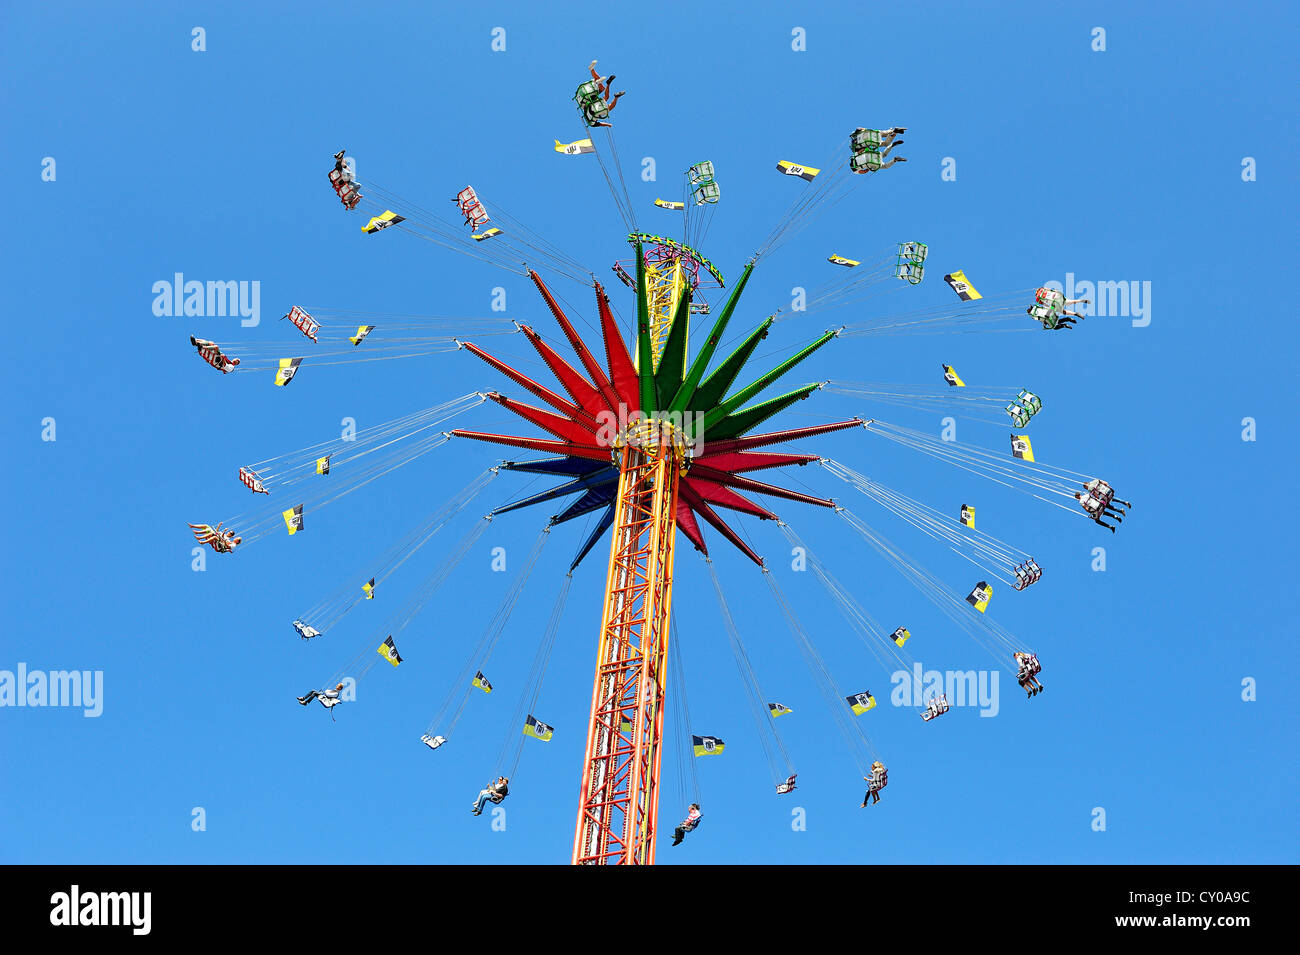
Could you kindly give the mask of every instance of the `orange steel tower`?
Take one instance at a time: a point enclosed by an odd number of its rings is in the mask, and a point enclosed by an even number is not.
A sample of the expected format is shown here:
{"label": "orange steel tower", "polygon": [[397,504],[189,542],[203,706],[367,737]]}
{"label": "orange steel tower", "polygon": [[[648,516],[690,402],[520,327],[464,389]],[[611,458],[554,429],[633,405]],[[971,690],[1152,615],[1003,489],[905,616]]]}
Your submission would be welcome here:
{"label": "orange steel tower", "polygon": [[685,462],[685,444],[672,424],[645,421],[623,437],[613,535],[573,853],[573,864],[654,864],[659,772],[661,761],[679,474]]}

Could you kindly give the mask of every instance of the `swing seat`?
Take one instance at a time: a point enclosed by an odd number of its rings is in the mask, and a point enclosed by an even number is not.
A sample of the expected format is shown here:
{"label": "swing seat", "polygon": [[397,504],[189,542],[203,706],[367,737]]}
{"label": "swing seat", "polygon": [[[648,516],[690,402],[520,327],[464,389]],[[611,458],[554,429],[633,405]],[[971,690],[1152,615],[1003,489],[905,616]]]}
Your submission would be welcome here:
{"label": "swing seat", "polygon": [[883,165],[883,158],[879,152],[868,150],[853,155],[849,163],[851,171],[856,174],[861,174],[880,170]]}
{"label": "swing seat", "polygon": [[860,128],[851,133],[850,144],[851,151],[856,153],[865,150],[878,151],[883,141],[882,131],[872,129]]}

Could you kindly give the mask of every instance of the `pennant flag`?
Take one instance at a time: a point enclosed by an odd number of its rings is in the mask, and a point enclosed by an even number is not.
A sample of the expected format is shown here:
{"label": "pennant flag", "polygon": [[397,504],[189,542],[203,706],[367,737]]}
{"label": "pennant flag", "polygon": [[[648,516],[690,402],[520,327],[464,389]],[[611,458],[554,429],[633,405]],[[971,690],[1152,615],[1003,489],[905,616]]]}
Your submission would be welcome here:
{"label": "pennant flag", "polygon": [[373,599],[375,587],[375,579],[371,578],[367,583],[363,585],[362,589],[365,594],[365,599]]}
{"label": "pennant flag", "polygon": [[1035,461],[1031,443],[1027,435],[1018,435],[1012,434],[1011,437],[1013,454],[1016,458],[1031,462]]}
{"label": "pennant flag", "polygon": [[696,736],[692,735],[693,752],[696,757],[721,754],[725,748],[725,744],[721,739],[710,736]]}
{"label": "pennant flag", "polygon": [[943,364],[944,379],[950,387],[965,387],[965,383],[957,374],[951,365]]}
{"label": "pennant flag", "polygon": [[851,268],[861,265],[860,261],[851,259],[835,254],[831,254],[828,258],[828,262],[837,265]]}
{"label": "pennant flag", "polygon": [[282,514],[284,520],[289,534],[291,536],[304,529],[303,518],[303,504],[286,510]]}
{"label": "pennant flag", "polygon": [[901,648],[911,636],[910,631],[905,627],[899,626],[891,635],[890,639],[894,642]]}
{"label": "pennant flag", "polygon": [[967,301],[981,299],[982,295],[970,284],[962,270],[958,270],[944,276],[944,280],[957,294],[962,301]]}
{"label": "pennant flag", "polygon": [[395,667],[401,663],[402,659],[396,649],[392,636],[390,635],[386,639],[378,648],[377,652]]}
{"label": "pennant flag", "polygon": [[355,335],[349,337],[349,342],[355,346],[360,344],[376,326],[370,325],[359,325]]}
{"label": "pennant flag", "polygon": [[493,226],[481,233],[471,233],[471,237],[476,241],[481,241],[502,234],[502,230]]}
{"label": "pennant flag", "polygon": [[555,140],[555,152],[566,155],[580,155],[594,152],[594,146],[591,139],[583,139],[567,144],[562,143],[558,140]]}
{"label": "pennant flag", "polygon": [[872,709],[876,706],[876,701],[869,691],[865,691],[845,698],[855,715],[860,715],[865,713]]}
{"label": "pennant flag", "polygon": [[538,720],[531,714],[527,716],[523,731],[524,735],[533,737],[543,741],[549,741],[552,739],[554,728]]}
{"label": "pennant flag", "polygon": [[776,169],[786,175],[799,177],[807,181],[811,181],[818,175],[821,170],[816,168],[804,166],[788,161],[783,160],[778,162]]}
{"label": "pennant flag", "polygon": [[964,525],[971,529],[975,529],[975,507],[962,503],[960,511],[960,522]]}
{"label": "pennant flag", "polygon": [[316,473],[319,475],[328,475],[330,471],[330,459],[332,455],[327,455],[316,460]]}
{"label": "pennant flag", "polygon": [[283,386],[288,384],[295,376],[304,358],[284,358],[279,361],[279,366],[277,370],[274,384],[277,386]]}
{"label": "pennant flag", "polygon": [[484,693],[492,693],[492,685],[484,675],[478,670],[472,682],[473,686],[481,688]]}
{"label": "pennant flag", "polygon": [[978,611],[984,614],[991,599],[992,593],[992,587],[986,581],[981,581],[975,587],[965,600]]}
{"label": "pennant flag", "polygon": [[774,702],[767,703],[770,713],[773,718],[794,712],[792,710],[780,703]]}
{"label": "pennant flag", "polygon": [[392,225],[405,221],[405,217],[396,214],[391,211],[386,211],[381,215],[376,217],[372,217],[366,225],[362,227],[363,233],[370,234],[380,231]]}
{"label": "pennant flag", "polygon": [[685,207],[683,202],[655,199],[654,203],[657,207],[670,210],[683,210]]}

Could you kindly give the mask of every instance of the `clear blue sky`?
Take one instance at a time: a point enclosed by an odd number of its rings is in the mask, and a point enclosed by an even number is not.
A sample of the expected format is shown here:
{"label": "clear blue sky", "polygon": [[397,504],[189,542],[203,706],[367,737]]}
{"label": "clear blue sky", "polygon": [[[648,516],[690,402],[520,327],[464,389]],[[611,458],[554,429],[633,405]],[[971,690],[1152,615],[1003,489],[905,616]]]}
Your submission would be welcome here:
{"label": "clear blue sky", "polygon": [[[818,355],[816,377],[935,383],[939,362],[953,362],[966,378],[1032,387],[1048,405],[1031,430],[1040,460],[1108,477],[1136,509],[1115,538],[1079,519],[863,433],[830,436],[813,447],[941,509],[977,503],[983,528],[1037,555],[1047,574],[1029,593],[998,593],[989,613],[1041,652],[1048,692],[1028,704],[1006,677],[997,719],[958,709],[933,726],[887,705],[861,718],[892,769],[883,804],[861,811],[859,778],[754,569],[709,534],[766,693],[797,709],[782,721],[803,785],[793,797],[774,797],[699,558],[682,547],[676,598],[695,729],[727,739],[727,754],[701,763],[705,825],[661,862],[1296,862],[1294,647],[1295,326],[1282,294],[1296,278],[1295,6],[1289,5],[814,4],[652,4],[565,3],[561,14],[522,5],[387,4],[379,10],[329,1],[311,4],[12,4],[0,35],[5,197],[4,586],[0,668],[104,670],[106,710],[0,709],[0,860],[26,862],[552,862],[569,858],[604,569],[604,545],[579,572],[538,714],[559,728],[549,747],[529,741],[501,833],[465,811],[508,733],[507,722],[580,526],[559,529],[496,656],[493,697],[475,698],[453,744],[432,755],[417,740],[510,580],[490,570],[490,548],[503,545],[517,567],[546,513],[502,518],[405,638],[403,667],[372,672],[336,721],[292,701],[352,656],[469,524],[460,521],[323,640],[303,646],[288,622],[497,458],[488,447],[457,442],[313,516],[303,536],[277,535],[192,573],[187,521],[217,521],[248,506],[236,467],[333,436],[346,415],[368,425],[478,389],[513,389],[468,355],[310,370],[284,390],[254,376],[219,377],[194,359],[188,334],[232,343],[292,340],[276,318],[296,302],[444,315],[488,315],[492,288],[507,288],[509,313],[556,340],[555,326],[527,281],[399,234],[363,238],[324,180],[339,147],[358,154],[359,171],[435,209],[469,181],[605,277],[625,233],[593,161],[555,155],[551,140],[578,138],[570,97],[593,56],[629,91],[614,117],[625,167],[654,155],[661,181],[629,184],[645,227],[687,163],[712,158],[724,191],[705,254],[734,275],[797,188],[772,170],[776,159],[816,162],[854,126],[906,125],[906,163],[864,183],[801,237],[761,263],[738,316],[747,326],[826,274],[826,254],[867,254],[906,238],[930,242],[934,271],[912,301],[945,302],[942,272],[961,267],[988,295],[1065,277],[1152,282],[1152,324],[1098,317],[1070,333],[840,340]],[[984,667],[988,659],[826,513],[778,507],[882,623],[910,622],[913,652],[928,668]],[[886,694],[888,680],[807,575],[793,574],[778,530],[748,524],[844,687]],[[180,271],[193,278],[261,281],[263,325],[153,316],[151,285]],[[972,583],[964,563],[860,501],[849,503],[957,589]],[[783,420],[803,424],[876,410],[822,393]],[[771,352],[811,339],[829,317],[778,325]],[[964,440],[1004,449],[1007,428],[963,424]],[[850,494],[825,473],[794,475],[824,495]],[[586,320],[595,315],[589,291],[556,281]],[[522,478],[497,480],[481,507],[507,500]],[[881,410],[880,417],[931,429],[933,416]],[[508,425],[505,413],[481,409],[464,427]],[[669,757],[664,820],[680,814]],[[1108,548],[1108,571],[1089,570],[1094,545]],[[1243,678],[1258,679],[1258,702],[1241,702]],[[1242,157],[1257,159],[1258,182],[1241,181]],[[958,181],[940,181],[942,158],[957,159]],[[807,52],[790,51],[792,28],[807,29]],[[807,809],[807,831],[791,831],[792,806]],[[190,51],[192,27],[205,28],[207,52]],[[1090,50],[1092,28],[1106,28],[1107,52]],[[57,442],[40,441],[44,417],[57,419]],[[1240,440],[1246,416],[1258,420],[1258,442]],[[1090,830],[1093,807],[1107,810],[1107,832]],[[194,806],[207,810],[207,831],[190,831]],[[57,160],[57,181],[41,181],[42,158]],[[506,52],[489,48],[495,26],[506,28]]]}

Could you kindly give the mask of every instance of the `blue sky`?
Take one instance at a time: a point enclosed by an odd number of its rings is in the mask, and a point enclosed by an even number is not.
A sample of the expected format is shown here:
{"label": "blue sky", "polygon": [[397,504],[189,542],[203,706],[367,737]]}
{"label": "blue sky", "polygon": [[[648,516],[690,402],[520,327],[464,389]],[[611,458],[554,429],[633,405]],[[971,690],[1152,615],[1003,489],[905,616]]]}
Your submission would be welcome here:
{"label": "blue sky", "polygon": [[[860,811],[861,781],[754,568],[708,534],[765,692],[796,708],[781,724],[801,778],[796,795],[774,797],[702,564],[680,547],[676,599],[694,730],[724,737],[727,754],[699,763],[705,825],[661,863],[976,862],[1296,862],[1296,830],[1287,784],[1295,751],[1293,555],[1288,528],[1297,433],[1290,371],[1298,337],[1279,294],[1296,276],[1295,8],[1137,5],[760,5],[564,5],[563,15],[512,3],[472,12],[447,4],[391,4],[377,12],[328,1],[307,6],[141,3],[115,13],[90,4],[11,5],[1,39],[2,162],[12,226],[5,233],[8,374],[4,378],[5,586],[0,668],[103,670],[105,711],[0,708],[0,859],[13,862],[465,862],[566,862],[570,850],[605,561],[604,544],[579,571],[537,714],[558,728],[549,746],[528,741],[501,833],[465,811],[510,734],[509,717],[581,527],[558,528],[493,661],[494,695],[474,698],[452,745],[432,755],[417,740],[511,580],[489,568],[494,546],[517,568],[547,514],[526,512],[499,520],[405,637],[402,668],[373,670],[336,722],[292,702],[357,652],[484,508],[508,500],[524,481],[510,474],[326,638],[303,646],[288,622],[500,456],[458,441],[314,515],[302,536],[276,535],[193,573],[186,521],[217,521],[247,508],[236,467],[332,437],[346,415],[363,427],[479,389],[517,390],[465,354],[310,370],[281,390],[263,376],[218,376],[192,357],[190,333],[231,344],[292,340],[276,318],[296,302],[442,315],[488,315],[493,288],[506,288],[509,315],[560,338],[528,281],[399,234],[363,238],[324,181],[334,151],[347,146],[366,176],[434,208],[469,182],[601,275],[627,252],[623,228],[594,161],[555,155],[551,141],[579,138],[570,97],[593,56],[629,91],[614,117],[625,169],[653,155],[660,181],[628,184],[643,228],[671,228],[651,200],[672,192],[685,165],[712,158],[724,193],[704,251],[729,277],[738,271],[798,188],[772,171],[778,158],[817,163],[853,126],[907,126],[904,164],[872,177],[757,269],[736,319],[747,327],[827,275],[826,254],[866,255],[908,238],[930,243],[933,270],[926,283],[840,313],[781,322],[761,352],[789,350],[834,323],[883,315],[907,294],[917,306],[948,301],[941,273],[962,267],[986,295],[1076,277],[1152,283],[1150,326],[1097,316],[1070,333],[841,339],[818,354],[813,378],[935,383],[940,361],[972,380],[1030,386],[1046,401],[1031,430],[1040,460],[1107,477],[1136,508],[1118,535],[872,436],[850,431],[808,445],[944,511],[975,502],[984,529],[1035,554],[1047,573],[1030,592],[997,594],[989,613],[1040,652],[1047,692],[1028,704],[1004,673],[999,716],[958,709],[933,725],[886,705],[860,719],[892,770],[882,805]],[[783,503],[778,509],[882,623],[909,622],[909,650],[929,668],[983,668],[989,660],[830,515]],[[844,688],[887,694],[888,680],[809,575],[789,571],[789,546],[773,526],[747,527]],[[155,317],[151,286],[174,274],[261,282],[263,322]],[[791,477],[852,507],[958,590],[973,582],[964,563],[817,471]],[[933,415],[869,407],[823,392],[782,420],[791,426],[861,414],[937,429]],[[962,440],[1002,449],[1008,428],[963,423]],[[595,316],[590,292],[559,278],[553,284],[587,321]],[[668,756],[663,820],[678,817],[674,760]],[[512,426],[504,412],[478,409],[462,427]],[[1095,545],[1107,547],[1107,571],[1090,570]],[[1258,181],[1242,181],[1243,157],[1257,160]],[[206,52],[190,50],[193,27],[206,29]],[[192,808],[205,808],[207,831],[191,831]],[[1244,417],[1257,420],[1258,441],[1241,440]],[[940,180],[943,158],[956,159],[957,181]],[[1258,680],[1258,701],[1240,699],[1246,677]],[[1107,831],[1091,830],[1093,807],[1106,809]],[[791,51],[793,28],[806,29],[807,51]],[[40,440],[44,418],[56,419],[57,441]],[[1091,50],[1093,28],[1106,29],[1106,52]],[[625,317],[630,293],[607,281]]]}

